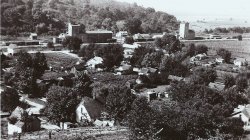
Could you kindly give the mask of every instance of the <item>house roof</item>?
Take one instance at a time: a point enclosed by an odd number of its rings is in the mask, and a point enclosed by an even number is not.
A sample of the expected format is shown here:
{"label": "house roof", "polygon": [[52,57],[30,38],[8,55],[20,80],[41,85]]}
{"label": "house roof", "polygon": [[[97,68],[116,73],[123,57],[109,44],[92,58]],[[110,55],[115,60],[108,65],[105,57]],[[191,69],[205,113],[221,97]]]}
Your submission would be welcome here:
{"label": "house roof", "polygon": [[30,36],[37,36],[37,33],[31,33]]}
{"label": "house roof", "polygon": [[15,44],[11,44],[6,48],[11,49],[15,49],[19,47]]}
{"label": "house roof", "polygon": [[19,120],[19,121],[15,123],[15,127],[16,126],[20,128],[22,128],[24,124],[24,122],[23,122]]}
{"label": "house roof", "polygon": [[100,57],[95,57],[87,61],[87,64],[88,66],[93,65],[102,64],[103,63],[103,59]]}
{"label": "house roof", "polygon": [[11,114],[10,118],[11,117],[14,117],[18,119],[19,121],[21,119],[23,112],[24,114],[24,109],[18,106],[17,106]]}
{"label": "house roof", "polygon": [[182,77],[177,76],[173,75],[169,75],[168,78],[168,79],[173,80],[180,81],[185,79]]}
{"label": "house roof", "polygon": [[100,117],[101,116],[101,112],[104,111],[104,105],[102,104],[96,100],[88,97],[84,97],[77,107],[77,108],[81,105],[85,106],[85,107],[88,112],[91,119],[96,119]]}
{"label": "house roof", "polygon": [[97,30],[95,31],[86,31],[87,34],[112,34],[113,32],[112,31],[102,30]]}
{"label": "house roof", "polygon": [[215,90],[222,91],[224,88],[226,86],[222,83],[218,82],[212,83],[214,82],[210,82],[208,86],[212,89],[217,89]]}

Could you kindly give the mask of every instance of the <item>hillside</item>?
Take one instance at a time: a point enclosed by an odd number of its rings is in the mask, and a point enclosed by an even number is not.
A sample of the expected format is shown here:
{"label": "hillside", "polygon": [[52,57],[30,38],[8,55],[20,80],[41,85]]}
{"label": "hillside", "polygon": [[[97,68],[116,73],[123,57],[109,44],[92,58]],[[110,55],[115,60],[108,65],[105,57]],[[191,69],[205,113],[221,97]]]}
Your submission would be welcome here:
{"label": "hillside", "polygon": [[127,30],[127,26],[131,21],[133,25],[139,25],[136,27],[139,27],[137,32],[147,33],[166,32],[176,30],[178,26],[178,23],[176,17],[163,12],[156,11],[152,8],[146,8],[139,6],[136,4],[131,4],[122,2],[118,2],[113,0],[69,0],[1,0],[1,35],[17,35],[18,33],[29,32],[33,32],[35,31],[39,34],[44,34],[55,35],[61,32],[65,29],[65,25],[68,21],[75,23],[84,24],[87,30],[102,29],[112,30],[114,32],[121,30]]}

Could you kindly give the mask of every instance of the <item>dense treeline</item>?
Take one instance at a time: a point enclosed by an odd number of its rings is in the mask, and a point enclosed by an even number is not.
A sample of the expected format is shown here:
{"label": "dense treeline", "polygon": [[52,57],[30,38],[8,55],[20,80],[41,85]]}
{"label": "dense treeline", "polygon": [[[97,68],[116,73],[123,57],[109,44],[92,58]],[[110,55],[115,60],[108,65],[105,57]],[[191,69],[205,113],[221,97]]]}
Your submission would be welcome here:
{"label": "dense treeline", "polygon": [[25,1],[19,0],[1,0],[1,34],[6,35],[20,35],[20,33],[31,32],[37,32],[38,34],[42,34],[57,35],[65,29],[65,23],[70,21],[73,23],[80,23],[85,25],[87,30],[102,29],[112,30],[114,32],[121,30],[132,30],[131,25],[136,25],[136,32],[161,32],[170,31],[177,28],[178,25],[175,17],[166,13],[162,12],[157,12],[152,8],[144,8],[135,4],[132,5],[124,3],[122,4],[113,0],[109,5],[105,4],[101,5],[99,1],[98,4],[93,0],[88,3],[83,1],[65,0],[29,0]]}
{"label": "dense treeline", "polygon": [[216,27],[218,28],[207,30],[209,29],[205,29],[204,32],[205,33],[250,33],[250,27],[232,27],[228,28]]}

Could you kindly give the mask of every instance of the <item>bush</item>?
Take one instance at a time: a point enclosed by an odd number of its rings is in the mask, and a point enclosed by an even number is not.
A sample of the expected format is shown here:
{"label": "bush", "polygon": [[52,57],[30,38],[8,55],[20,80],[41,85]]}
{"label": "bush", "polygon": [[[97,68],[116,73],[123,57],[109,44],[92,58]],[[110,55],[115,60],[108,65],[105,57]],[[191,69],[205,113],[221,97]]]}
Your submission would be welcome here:
{"label": "bush", "polygon": [[125,39],[124,43],[129,44],[133,44],[134,42],[134,41],[133,37],[129,36],[130,37],[125,37]]}
{"label": "bush", "polygon": [[222,48],[218,50],[217,53],[219,55],[224,59],[226,63],[230,63],[231,57],[231,52],[225,49]]}
{"label": "bush", "polygon": [[54,44],[52,42],[48,42],[47,45],[48,48],[54,48]]}
{"label": "bush", "polygon": [[242,35],[238,35],[237,37],[239,41],[242,41]]}

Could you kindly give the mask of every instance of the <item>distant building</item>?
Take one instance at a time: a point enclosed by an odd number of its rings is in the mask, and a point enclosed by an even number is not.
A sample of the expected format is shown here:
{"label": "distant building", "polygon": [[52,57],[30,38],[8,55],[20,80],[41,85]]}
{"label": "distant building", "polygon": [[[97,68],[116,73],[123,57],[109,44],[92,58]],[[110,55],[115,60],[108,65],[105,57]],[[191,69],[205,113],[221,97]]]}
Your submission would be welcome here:
{"label": "distant building", "polygon": [[87,61],[86,66],[90,67],[91,68],[97,68],[98,65],[102,65],[103,63],[103,59],[100,57],[95,57]]}
{"label": "distant building", "polygon": [[142,34],[138,33],[134,35],[133,38],[135,41],[143,41],[152,40],[152,36],[149,34]]}
{"label": "distant building", "polygon": [[19,47],[15,44],[9,44],[11,45],[7,46],[7,54],[12,55],[13,55],[19,52],[21,50],[17,48]]}
{"label": "distant building", "polygon": [[236,58],[234,61],[234,65],[238,67],[245,66],[249,65],[248,64],[247,60],[244,58]]}
{"label": "distant building", "polygon": [[118,31],[120,32],[116,33],[116,38],[122,39],[123,38],[127,37],[128,36],[128,32],[126,31]]}
{"label": "distant building", "polygon": [[219,35],[215,35],[211,34],[209,35],[209,39],[221,39],[223,38]]}
{"label": "distant building", "polygon": [[148,100],[149,103],[151,101],[157,99],[158,95],[155,91],[148,91],[150,92],[142,93],[142,96],[145,96]]}
{"label": "distant building", "polygon": [[30,40],[37,40],[37,35],[38,37],[37,33],[31,33],[29,37]]}
{"label": "distant building", "polygon": [[[29,132],[33,131],[37,131],[41,129],[41,120],[34,116],[30,115],[27,114],[25,121],[22,120],[22,118],[25,114],[24,110],[22,108],[18,107],[11,113],[11,114],[8,124],[8,134],[11,135],[15,134],[16,133]],[[11,120],[14,118],[17,120],[15,121]]]}
{"label": "distant building", "polygon": [[87,39],[86,41],[89,43],[105,43],[112,39],[113,32],[112,31],[98,30],[96,31],[86,31],[87,36],[86,40]]}
{"label": "distant building", "polygon": [[179,38],[181,39],[185,39],[190,40],[195,38],[195,32],[194,31],[189,29],[189,23],[187,22],[182,22],[181,24],[180,22],[179,33]]}

